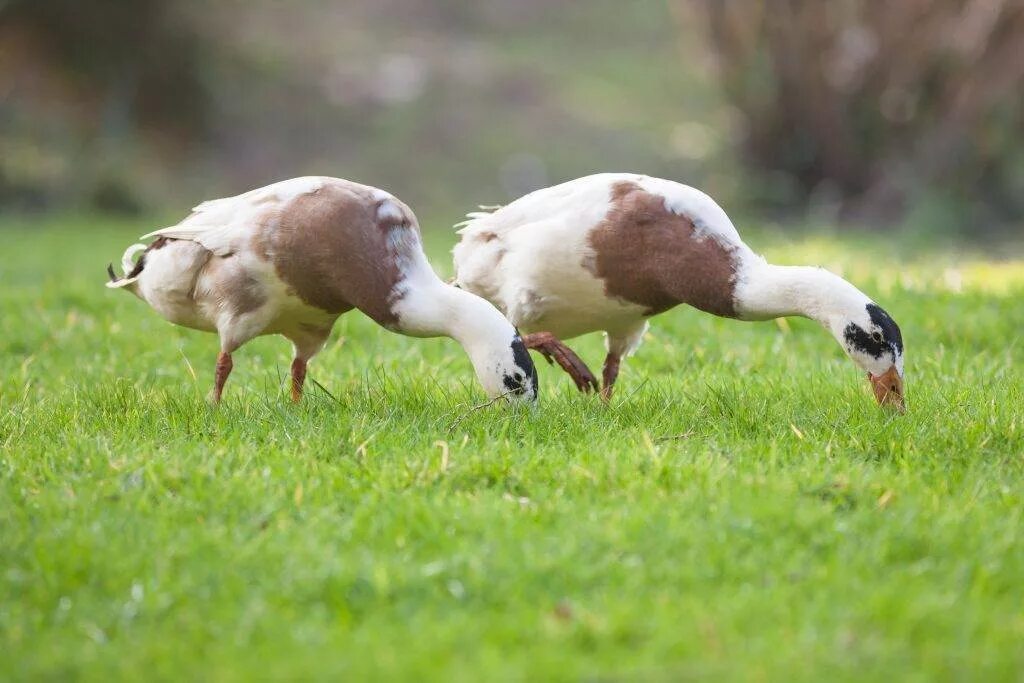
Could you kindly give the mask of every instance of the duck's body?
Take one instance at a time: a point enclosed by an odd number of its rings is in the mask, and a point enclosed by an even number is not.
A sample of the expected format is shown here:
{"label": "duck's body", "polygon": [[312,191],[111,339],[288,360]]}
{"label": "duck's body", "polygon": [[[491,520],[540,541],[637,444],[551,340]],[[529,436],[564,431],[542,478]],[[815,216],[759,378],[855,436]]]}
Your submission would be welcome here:
{"label": "duck's body", "polygon": [[[527,337],[547,333],[563,340],[594,331],[606,331],[608,350],[604,373],[606,398],[617,375],[620,359],[638,349],[650,317],[683,303],[716,315],[747,320],[760,320],[787,315],[811,316],[830,329],[851,356],[874,373],[882,365],[896,367],[902,377],[902,342],[895,324],[869,298],[843,279],[819,268],[772,266],[745,245],[726,213],[705,193],[675,182],[636,174],[606,173],[582,178],[533,192],[491,213],[473,213],[460,232],[462,240],[454,249],[456,284],[493,302]],[[854,327],[867,334],[891,323],[896,335],[862,349],[853,341]]]}
{"label": "duck's body", "polygon": [[[218,400],[231,366],[230,354],[248,340],[264,334],[281,334],[294,343],[293,398],[298,399],[307,362],[322,348],[338,316],[357,308],[387,329],[413,336],[451,336],[464,345],[489,393],[511,392],[535,395],[535,383],[531,383],[532,366],[522,368],[517,331],[483,300],[441,282],[424,257],[416,218],[408,207],[385,191],[336,178],[307,177],[288,180],[233,197],[204,202],[179,224],[144,236],[157,238],[148,246],[134,245],[123,256],[124,278],[111,277],[108,287],[129,289],[174,324],[218,333],[222,342],[214,397]],[[139,250],[144,253],[136,264],[131,259]]]}

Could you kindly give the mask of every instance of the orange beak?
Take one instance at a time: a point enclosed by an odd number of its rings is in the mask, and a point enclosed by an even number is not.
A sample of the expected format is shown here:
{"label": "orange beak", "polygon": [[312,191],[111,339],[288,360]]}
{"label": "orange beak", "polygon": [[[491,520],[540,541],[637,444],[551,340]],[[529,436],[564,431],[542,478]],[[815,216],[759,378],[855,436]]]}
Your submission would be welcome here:
{"label": "orange beak", "polygon": [[905,413],[904,388],[903,381],[894,365],[881,375],[875,376],[868,372],[868,377],[871,383],[874,395],[879,405],[892,407],[901,413]]}

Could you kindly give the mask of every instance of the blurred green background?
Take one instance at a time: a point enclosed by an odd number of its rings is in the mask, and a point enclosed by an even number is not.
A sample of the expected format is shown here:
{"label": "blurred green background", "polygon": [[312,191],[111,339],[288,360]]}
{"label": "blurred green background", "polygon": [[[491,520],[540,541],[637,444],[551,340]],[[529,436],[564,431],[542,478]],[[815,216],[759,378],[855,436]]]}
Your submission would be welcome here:
{"label": "blurred green background", "polygon": [[789,226],[813,224],[999,240],[1020,235],[1024,213],[1024,4],[1017,0],[867,2],[863,0],[708,0],[552,2],[548,0],[366,0],[281,2],[269,0],[0,0],[0,211],[181,214],[194,203],[297,175],[331,174],[387,188],[415,207],[425,228],[445,228],[474,205],[501,203],[538,187],[597,171],[639,171],[705,188],[731,212]]}

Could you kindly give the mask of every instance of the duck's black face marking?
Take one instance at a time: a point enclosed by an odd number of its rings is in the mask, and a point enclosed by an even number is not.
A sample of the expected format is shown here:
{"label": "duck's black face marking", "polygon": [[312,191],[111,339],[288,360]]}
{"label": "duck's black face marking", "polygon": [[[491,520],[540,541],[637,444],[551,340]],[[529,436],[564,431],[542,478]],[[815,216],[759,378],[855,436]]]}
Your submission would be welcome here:
{"label": "duck's black face marking", "polygon": [[516,335],[511,344],[514,362],[518,369],[512,374],[504,374],[503,382],[507,390],[514,394],[521,395],[532,389],[533,396],[537,396],[538,382],[538,375],[532,360],[521,338]]}
{"label": "duck's black face marking", "polygon": [[873,303],[869,303],[866,307],[867,312],[873,324],[873,330],[867,331],[854,323],[848,324],[844,330],[844,338],[851,349],[859,351],[878,360],[884,353],[890,353],[894,359],[903,353],[903,342],[900,329],[893,319],[880,307]]}
{"label": "duck's black face marking", "polygon": [[866,307],[872,322],[880,328],[884,339],[901,355],[903,351],[903,342],[901,332],[898,326],[892,318],[880,307],[870,302]]}

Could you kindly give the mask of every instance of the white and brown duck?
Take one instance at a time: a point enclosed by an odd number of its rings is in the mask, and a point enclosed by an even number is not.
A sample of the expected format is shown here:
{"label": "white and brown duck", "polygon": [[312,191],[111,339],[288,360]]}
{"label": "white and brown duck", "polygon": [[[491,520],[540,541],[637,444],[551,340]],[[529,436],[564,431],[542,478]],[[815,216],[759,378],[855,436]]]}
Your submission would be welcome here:
{"label": "white and brown duck", "polygon": [[710,197],[696,189],[672,181],[634,174],[608,173],[585,177],[533,192],[493,212],[472,212],[460,231],[462,241],[454,247],[455,284],[492,302],[523,334],[527,346],[557,360],[582,389],[598,388],[597,379],[561,341],[596,330],[606,332],[607,354],[603,369],[602,397],[609,400],[622,360],[640,346],[650,317],[683,303],[715,315],[752,321],[800,315],[817,321],[832,334],[849,357],[868,374],[877,402],[903,409],[903,343],[899,327],[881,307],[844,279],[822,268],[770,265],[743,242],[727,215]]}
{"label": "white and brown duck", "polygon": [[418,224],[411,210],[387,191],[330,177],[302,177],[273,184],[238,196],[204,202],[179,224],[150,233],[151,243],[132,245],[122,257],[123,277],[118,278],[110,266],[108,287],[130,290],[173,324],[217,333],[221,339],[212,398],[219,401],[232,366],[232,353],[253,337],[280,333],[295,345],[291,369],[292,400],[300,399],[308,362],[321,350],[337,317],[356,308],[387,329],[415,337],[449,336],[459,342],[468,354],[481,384],[491,397],[506,395],[517,400],[535,401],[537,393],[536,370],[516,330],[503,315],[482,298],[442,282],[430,266],[423,252]]}

